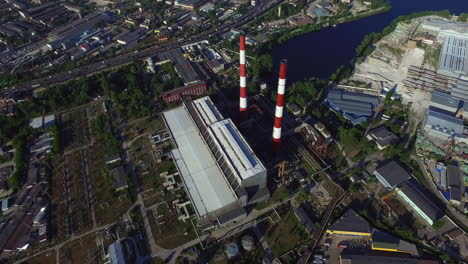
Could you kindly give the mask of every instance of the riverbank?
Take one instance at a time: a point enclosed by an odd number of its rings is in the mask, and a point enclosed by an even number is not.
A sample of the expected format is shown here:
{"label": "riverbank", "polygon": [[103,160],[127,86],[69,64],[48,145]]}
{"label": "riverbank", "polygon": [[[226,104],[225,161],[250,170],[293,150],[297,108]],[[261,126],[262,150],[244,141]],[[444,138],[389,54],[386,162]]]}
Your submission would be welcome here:
{"label": "riverbank", "polygon": [[391,10],[391,6],[389,3],[388,5],[380,7],[376,9],[370,10],[354,15],[343,17],[340,15],[332,16],[325,20],[317,23],[313,23],[305,25],[292,28],[287,28],[273,33],[268,36],[268,40],[259,47],[259,51],[262,53],[271,53],[274,49],[288,41],[299,36],[314,32],[319,31],[325,28],[338,26],[340,24],[348,23],[368,17],[381,14],[387,12]]}

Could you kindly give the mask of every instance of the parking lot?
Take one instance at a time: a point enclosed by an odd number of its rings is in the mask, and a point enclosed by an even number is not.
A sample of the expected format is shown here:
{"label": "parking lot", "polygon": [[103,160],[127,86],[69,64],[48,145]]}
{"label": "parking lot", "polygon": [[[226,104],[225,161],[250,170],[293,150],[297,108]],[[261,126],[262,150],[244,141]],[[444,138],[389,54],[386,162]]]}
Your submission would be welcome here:
{"label": "parking lot", "polygon": [[[362,237],[341,235],[337,235],[335,234],[331,235],[327,233],[322,239],[320,245],[325,249],[323,253],[328,259],[328,263],[340,263],[339,258],[344,249],[343,247],[346,247],[346,252],[353,253],[364,254],[370,247],[370,239],[366,237]],[[331,239],[330,246],[325,246],[325,241],[330,242]]]}

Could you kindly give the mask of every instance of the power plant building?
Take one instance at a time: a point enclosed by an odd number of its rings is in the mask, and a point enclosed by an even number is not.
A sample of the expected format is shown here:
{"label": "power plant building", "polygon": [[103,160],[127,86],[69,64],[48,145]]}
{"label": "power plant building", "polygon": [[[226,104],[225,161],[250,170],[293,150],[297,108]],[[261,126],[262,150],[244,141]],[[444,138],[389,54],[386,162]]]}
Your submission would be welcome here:
{"label": "power plant building", "polygon": [[269,197],[269,192],[266,186],[267,171],[230,119],[224,119],[209,97],[205,97],[192,101],[186,101],[180,106],[162,113],[167,127],[171,134],[175,148],[172,151],[172,155],[185,186],[202,226],[209,226],[214,222],[223,226],[246,217],[245,206],[265,200]]}

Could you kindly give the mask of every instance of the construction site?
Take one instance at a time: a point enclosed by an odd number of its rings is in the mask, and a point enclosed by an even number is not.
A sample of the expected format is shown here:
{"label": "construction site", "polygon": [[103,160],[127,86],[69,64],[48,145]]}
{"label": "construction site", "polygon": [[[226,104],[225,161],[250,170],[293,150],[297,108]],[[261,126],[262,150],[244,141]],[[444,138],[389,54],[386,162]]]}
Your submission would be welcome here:
{"label": "construction site", "polygon": [[467,179],[468,172],[466,161],[468,137],[467,115],[465,113],[468,90],[466,84],[467,72],[465,67],[466,55],[463,46],[468,37],[467,30],[468,24],[455,21],[436,16],[427,16],[399,22],[394,30],[375,44],[375,50],[360,63],[356,63],[356,68],[351,78],[337,88],[360,93],[384,96],[391,91],[400,98],[403,105],[408,105],[410,133],[416,133],[420,129],[416,142],[416,152],[423,158],[443,160],[456,162],[464,173],[464,185],[468,184]]}

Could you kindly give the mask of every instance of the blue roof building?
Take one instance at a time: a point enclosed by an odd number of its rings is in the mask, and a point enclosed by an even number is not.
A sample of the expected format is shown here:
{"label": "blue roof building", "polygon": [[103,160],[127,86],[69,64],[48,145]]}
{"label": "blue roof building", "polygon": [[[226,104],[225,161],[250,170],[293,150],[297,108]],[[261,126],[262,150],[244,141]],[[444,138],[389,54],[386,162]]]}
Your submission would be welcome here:
{"label": "blue roof building", "polygon": [[460,139],[462,136],[464,127],[462,119],[458,118],[443,110],[437,109],[439,108],[430,107],[428,111],[425,125],[424,130],[431,136],[441,139],[445,140],[452,139]]}
{"label": "blue roof building", "polygon": [[115,242],[109,246],[108,250],[110,261],[111,264],[125,264],[126,262],[124,255],[124,253],[121,245],[120,242]]}
{"label": "blue roof building", "polygon": [[464,101],[459,100],[452,97],[450,94],[434,90],[432,93],[430,105],[431,106],[445,110],[454,113],[460,108],[462,108],[464,104]]}
{"label": "blue roof building", "polygon": [[326,100],[331,107],[335,110],[343,113],[343,117],[349,120],[354,124],[358,124],[364,121],[368,120],[368,118],[373,116],[373,107],[379,104],[379,99],[377,96],[373,96],[364,94],[353,93],[338,89],[332,89],[328,94]]}

